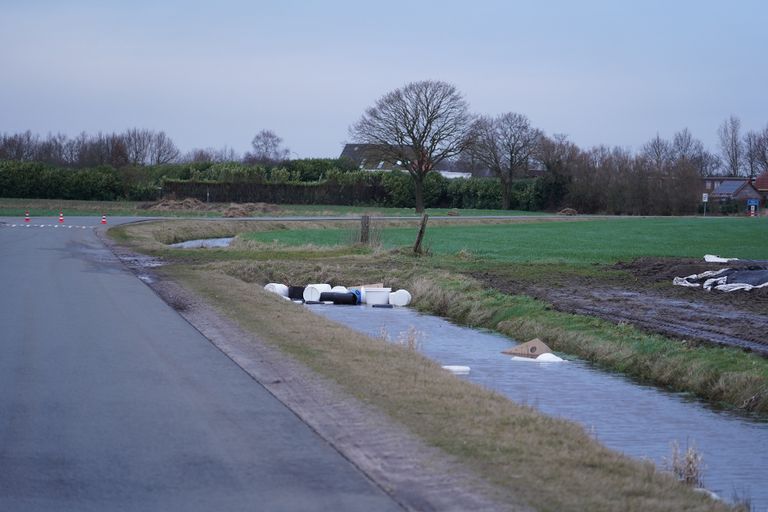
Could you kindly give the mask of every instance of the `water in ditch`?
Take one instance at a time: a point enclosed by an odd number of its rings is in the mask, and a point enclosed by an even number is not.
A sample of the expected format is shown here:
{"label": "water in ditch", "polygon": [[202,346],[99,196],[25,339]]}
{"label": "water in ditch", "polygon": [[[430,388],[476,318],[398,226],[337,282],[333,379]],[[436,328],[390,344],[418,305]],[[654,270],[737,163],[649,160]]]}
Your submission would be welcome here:
{"label": "water in ditch", "polygon": [[379,337],[383,331],[394,341],[412,329],[418,331],[419,351],[443,365],[465,365],[471,368],[470,374],[462,377],[502,393],[516,402],[532,406],[547,414],[578,422],[606,446],[637,458],[648,458],[662,468],[671,454],[671,443],[676,440],[683,450],[692,443],[704,458],[704,485],[726,500],[750,498],[755,511],[768,511],[768,422],[712,409],[689,397],[638,384],[622,376],[597,370],[585,362],[576,360],[559,363],[540,363],[515,360],[499,352],[514,345],[513,341],[501,335],[458,326],[438,317],[423,315],[407,308],[383,309],[360,306],[338,306],[316,305],[311,307],[313,311],[364,333]]}
{"label": "water in ditch", "polygon": [[221,248],[228,247],[231,243],[234,237],[227,237],[225,238],[215,238],[191,240],[172,244],[169,247],[176,248],[192,249],[199,248]]}

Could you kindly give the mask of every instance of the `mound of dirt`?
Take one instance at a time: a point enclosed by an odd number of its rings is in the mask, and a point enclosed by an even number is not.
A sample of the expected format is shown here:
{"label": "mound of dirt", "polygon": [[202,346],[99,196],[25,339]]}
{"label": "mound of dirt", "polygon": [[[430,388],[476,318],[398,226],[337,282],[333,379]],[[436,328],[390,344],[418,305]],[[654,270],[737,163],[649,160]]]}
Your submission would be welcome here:
{"label": "mound of dirt", "polygon": [[199,200],[192,198],[186,198],[182,200],[164,199],[155,203],[151,203],[145,206],[146,209],[153,211],[177,211],[181,210],[198,211],[207,211],[211,209],[209,205]]}
{"label": "mound of dirt", "polygon": [[558,215],[564,215],[571,216],[576,215],[578,214],[577,210],[576,210],[572,208],[564,208],[558,212],[557,211]]}
{"label": "mound of dirt", "polygon": [[274,204],[262,203],[246,203],[238,204],[232,203],[229,207],[224,210],[222,214],[225,217],[249,217],[257,214],[268,213],[274,213],[280,211],[280,207]]}

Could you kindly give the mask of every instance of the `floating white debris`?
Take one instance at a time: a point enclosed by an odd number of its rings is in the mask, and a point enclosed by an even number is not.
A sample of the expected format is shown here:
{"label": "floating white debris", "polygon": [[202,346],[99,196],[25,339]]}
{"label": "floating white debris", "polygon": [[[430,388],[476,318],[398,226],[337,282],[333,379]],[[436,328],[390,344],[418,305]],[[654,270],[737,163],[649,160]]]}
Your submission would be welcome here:
{"label": "floating white debris", "polygon": [[565,360],[559,357],[552,353],[546,353],[542,354],[535,358],[520,356],[514,356],[510,359],[514,361],[531,362],[543,363],[554,362],[565,362]]}
{"label": "floating white debris", "polygon": [[470,373],[470,366],[452,365],[446,365],[441,367],[457,375],[465,375]]}
{"label": "floating white debris", "polygon": [[540,355],[535,359],[538,362],[563,362],[564,360],[558,356],[552,353],[544,353]]}

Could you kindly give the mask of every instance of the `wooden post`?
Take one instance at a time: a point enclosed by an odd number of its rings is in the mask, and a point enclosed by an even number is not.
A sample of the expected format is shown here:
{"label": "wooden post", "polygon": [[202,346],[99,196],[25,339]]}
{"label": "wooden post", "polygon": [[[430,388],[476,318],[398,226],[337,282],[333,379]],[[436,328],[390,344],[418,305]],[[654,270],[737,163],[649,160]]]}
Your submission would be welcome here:
{"label": "wooden post", "polygon": [[422,217],[420,226],[416,240],[414,245],[413,250],[416,255],[421,254],[421,246],[426,227],[428,219],[428,214],[424,213]]}
{"label": "wooden post", "polygon": [[369,244],[370,240],[370,215],[362,215],[361,220],[360,243],[365,245]]}

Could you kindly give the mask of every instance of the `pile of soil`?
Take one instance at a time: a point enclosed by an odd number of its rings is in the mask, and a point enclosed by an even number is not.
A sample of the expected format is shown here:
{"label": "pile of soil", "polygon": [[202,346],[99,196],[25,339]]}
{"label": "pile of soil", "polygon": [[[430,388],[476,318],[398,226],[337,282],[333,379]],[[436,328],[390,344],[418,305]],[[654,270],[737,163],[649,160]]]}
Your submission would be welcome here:
{"label": "pile of soil", "polygon": [[564,208],[558,212],[557,211],[558,215],[565,215],[569,216],[576,215],[578,214],[577,210],[576,210],[572,208]]}
{"label": "pile of soil", "polygon": [[153,211],[177,211],[181,210],[196,211],[208,211],[212,209],[211,206],[199,200],[192,198],[186,198],[182,200],[164,199],[155,203],[151,203],[144,206],[144,208]]}
{"label": "pile of soil", "polygon": [[768,356],[768,288],[733,292],[705,291],[699,288],[686,288],[673,285],[671,279],[723,268],[749,268],[749,263],[708,263],[698,260],[678,259],[642,258],[631,262],[621,262],[606,269],[627,271],[625,278],[617,278],[615,272],[604,277],[579,277],[569,276],[556,284],[513,279],[492,270],[471,274],[490,287],[509,294],[525,294],[550,303],[556,310],[598,317],[616,323],[628,323],[647,331],[659,333],[688,341],[740,347]]}
{"label": "pile of soil", "polygon": [[228,218],[237,217],[249,217],[257,214],[270,213],[274,213],[280,211],[280,207],[274,204],[262,203],[245,203],[239,204],[231,203],[230,206],[223,211],[223,216]]}

